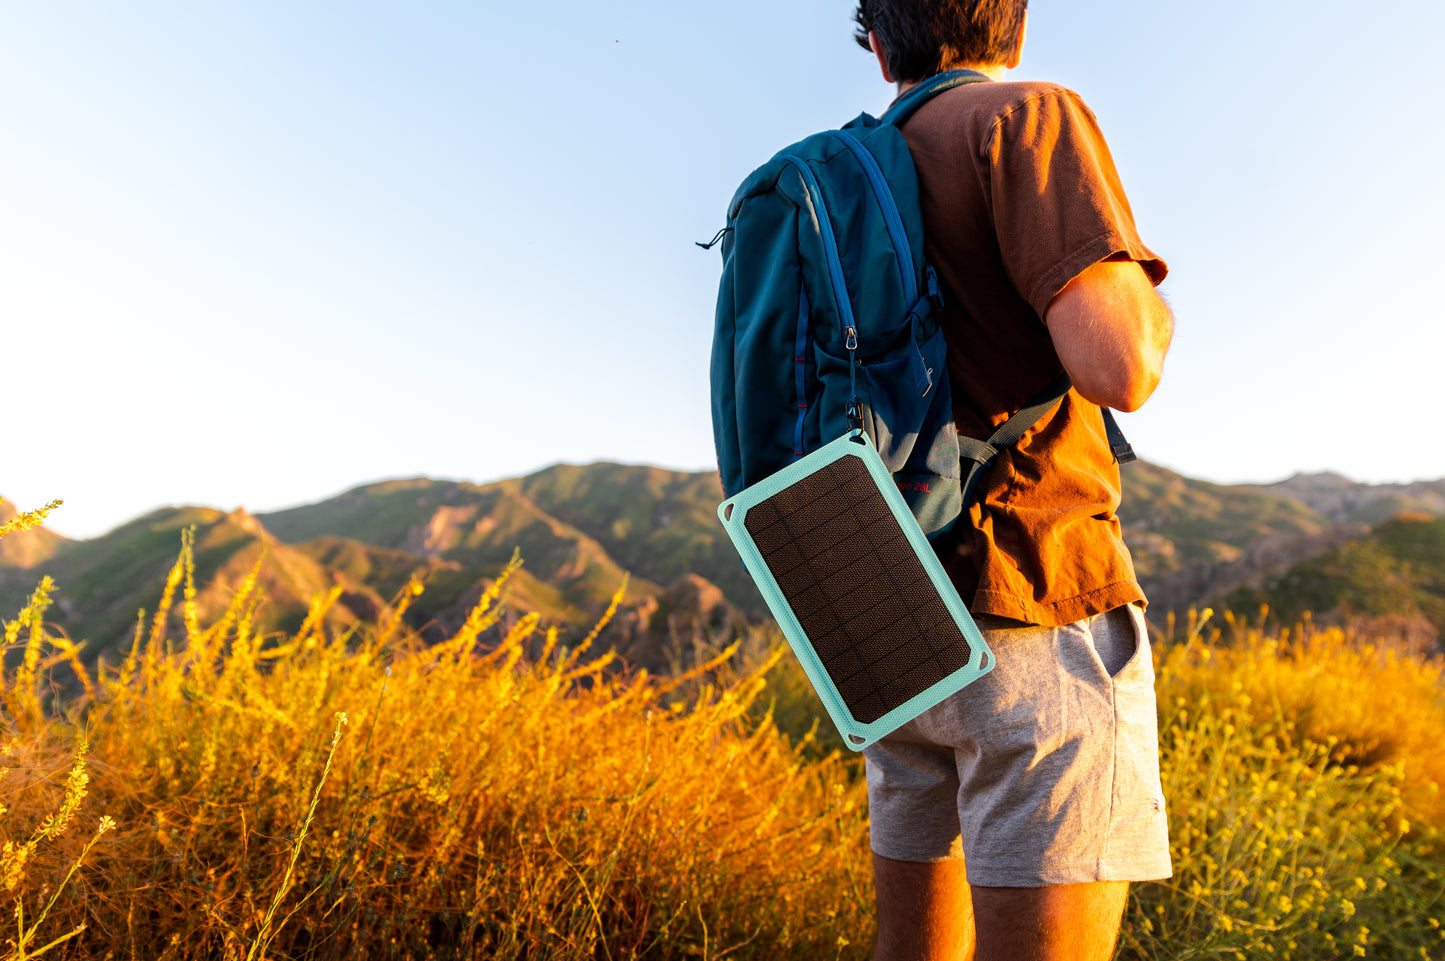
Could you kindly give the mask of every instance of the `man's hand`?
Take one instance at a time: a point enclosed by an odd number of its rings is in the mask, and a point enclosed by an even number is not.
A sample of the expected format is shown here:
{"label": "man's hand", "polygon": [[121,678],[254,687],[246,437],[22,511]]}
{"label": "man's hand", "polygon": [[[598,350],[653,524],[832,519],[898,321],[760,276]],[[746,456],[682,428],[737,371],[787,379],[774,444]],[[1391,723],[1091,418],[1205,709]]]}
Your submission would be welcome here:
{"label": "man's hand", "polygon": [[1132,260],[1104,260],[1086,269],[1066,285],[1051,301],[1044,318],[1058,355],[1076,390],[1092,403],[1126,412],[1137,410],[1148,399],[1160,380],[1163,360],[1172,337],[1173,321],[1169,308],[1153,288],[1140,265]]}

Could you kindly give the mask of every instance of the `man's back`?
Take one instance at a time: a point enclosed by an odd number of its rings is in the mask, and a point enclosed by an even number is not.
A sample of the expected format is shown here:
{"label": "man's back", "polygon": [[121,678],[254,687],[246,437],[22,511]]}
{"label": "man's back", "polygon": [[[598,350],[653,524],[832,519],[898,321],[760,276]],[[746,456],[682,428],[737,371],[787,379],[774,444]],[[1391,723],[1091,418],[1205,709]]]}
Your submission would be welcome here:
{"label": "man's back", "polygon": [[[961,435],[984,438],[1061,372],[1061,362],[1042,319],[1057,291],[1086,268],[1116,255],[1138,261],[1156,284],[1167,268],[1139,239],[1109,152],[1092,114],[1075,93],[1053,84],[988,82],[954,88],[923,107],[902,127],[918,172],[928,254],[946,290],[946,305],[939,322],[949,342],[949,370],[955,389],[955,418]],[[1054,627],[1143,599],[1116,520],[1120,481],[1099,408],[1071,390],[1061,404],[996,461],[951,550],[942,551],[945,565],[971,610]]]}

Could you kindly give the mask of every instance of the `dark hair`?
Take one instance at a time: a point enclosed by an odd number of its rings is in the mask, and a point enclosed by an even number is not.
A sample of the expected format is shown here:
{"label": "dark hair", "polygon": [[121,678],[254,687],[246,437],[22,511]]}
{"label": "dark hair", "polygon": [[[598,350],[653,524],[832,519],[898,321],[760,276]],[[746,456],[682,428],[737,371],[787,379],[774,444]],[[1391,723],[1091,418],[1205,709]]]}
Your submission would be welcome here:
{"label": "dark hair", "polygon": [[862,48],[869,49],[868,32],[877,33],[891,76],[900,81],[919,81],[953,65],[963,63],[989,66],[1007,62],[1017,47],[1028,0],[860,0],[854,18],[859,27],[854,37]]}

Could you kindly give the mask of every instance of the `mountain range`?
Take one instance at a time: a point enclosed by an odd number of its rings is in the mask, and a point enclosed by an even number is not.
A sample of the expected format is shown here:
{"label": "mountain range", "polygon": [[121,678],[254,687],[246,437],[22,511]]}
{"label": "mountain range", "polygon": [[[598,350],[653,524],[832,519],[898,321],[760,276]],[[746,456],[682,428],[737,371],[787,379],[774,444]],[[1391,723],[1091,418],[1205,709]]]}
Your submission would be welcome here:
{"label": "mountain range", "polygon": [[[343,592],[330,617],[339,628],[370,619],[416,575],[428,585],[410,615],[425,636],[456,627],[517,550],[525,564],[508,584],[509,609],[536,612],[567,635],[583,633],[627,578],[626,599],[606,639],[636,663],[659,670],[692,638],[725,636],[766,616],[765,606],[714,515],[722,494],[715,474],[601,463],[585,466],[558,465],[523,477],[483,485],[419,478],[366,484],[324,501],[266,514],[187,507],[160,509],[92,540],[69,540],[41,528],[0,539],[0,612],[13,617],[42,574],[52,574],[58,589],[50,618],[93,658],[129,646],[139,609],[155,607],[186,528],[194,528],[198,601],[203,619],[221,608],[256,564],[269,601],[259,616],[264,628],[281,631],[298,626],[312,597],[337,584]],[[1217,485],[1145,463],[1127,467],[1121,520],[1154,616],[1210,602],[1254,609],[1264,603],[1290,618],[1310,609],[1318,619],[1393,616],[1416,643],[1433,643],[1445,626],[1445,481],[1369,486],[1332,474],[1298,475],[1270,485]],[[15,509],[0,502],[0,523]]]}

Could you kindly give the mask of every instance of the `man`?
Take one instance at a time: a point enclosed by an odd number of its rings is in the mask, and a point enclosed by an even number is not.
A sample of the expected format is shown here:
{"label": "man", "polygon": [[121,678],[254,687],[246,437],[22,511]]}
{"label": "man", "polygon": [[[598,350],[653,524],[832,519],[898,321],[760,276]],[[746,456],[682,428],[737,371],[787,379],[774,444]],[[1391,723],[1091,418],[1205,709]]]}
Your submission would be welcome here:
{"label": "man", "polygon": [[1102,134],[1078,95],[1053,84],[1001,82],[1021,60],[1027,0],[860,0],[858,40],[876,54],[884,78],[902,92],[940,70],[964,66],[991,79],[943,91],[901,127],[918,171],[929,258],[944,284],[947,305],[939,321],[947,336],[958,432],[983,439],[1063,370],[1075,385],[1059,406],[998,458],[983,481],[981,495],[938,553],[998,659],[996,670],[866,750],[879,926],[876,959],[1106,959],[1112,955],[1129,882],[1170,876],[1167,829],[1159,778],[1152,663],[1140,608],[1144,600],[1116,519],[1120,474],[1106,439],[1101,407],[1135,411],[1154,391],[1173,329],[1170,312],[1153,288],[1166,274],[1165,264],[1141,242]]}

